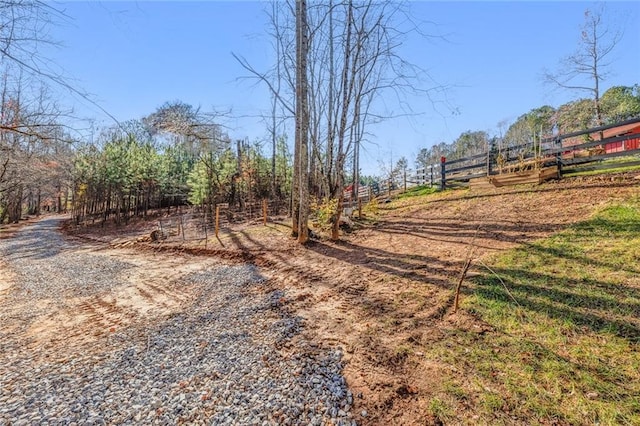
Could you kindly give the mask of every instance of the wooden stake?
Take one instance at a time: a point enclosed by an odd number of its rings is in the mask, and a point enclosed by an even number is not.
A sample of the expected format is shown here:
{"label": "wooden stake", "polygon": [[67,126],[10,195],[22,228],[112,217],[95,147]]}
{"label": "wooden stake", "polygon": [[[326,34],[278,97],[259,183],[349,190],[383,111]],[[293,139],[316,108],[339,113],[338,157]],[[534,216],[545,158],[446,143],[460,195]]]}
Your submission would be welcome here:
{"label": "wooden stake", "polygon": [[265,225],[266,227],[267,221],[267,217],[268,209],[267,200],[265,199],[263,199],[263,225]]}
{"label": "wooden stake", "polygon": [[403,191],[406,192],[407,190],[407,181],[406,170],[405,168],[403,175],[403,183],[404,181],[403,187]]}
{"label": "wooden stake", "polygon": [[465,263],[463,270],[456,288],[455,295],[453,312],[456,313],[459,305],[459,298],[461,287],[462,284],[466,276],[468,270],[471,264],[472,260],[471,258],[468,258],[466,262]]}
{"label": "wooden stake", "polygon": [[219,232],[219,215],[220,207],[216,205],[215,227],[215,234],[216,238],[218,238]]}
{"label": "wooden stake", "polygon": [[206,209],[203,213],[203,227],[205,235],[205,251],[207,248],[208,243],[208,239],[207,222],[207,218]]}

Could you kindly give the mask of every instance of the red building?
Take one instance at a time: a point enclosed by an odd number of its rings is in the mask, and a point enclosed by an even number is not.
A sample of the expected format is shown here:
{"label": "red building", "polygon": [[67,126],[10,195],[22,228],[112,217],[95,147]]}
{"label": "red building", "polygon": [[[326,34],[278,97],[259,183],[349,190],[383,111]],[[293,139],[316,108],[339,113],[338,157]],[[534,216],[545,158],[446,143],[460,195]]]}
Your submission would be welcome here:
{"label": "red building", "polygon": [[603,138],[605,139],[622,136],[633,135],[637,135],[637,137],[623,141],[609,143],[604,145],[606,153],[610,153],[633,150],[640,148],[640,122],[638,122],[608,129],[603,131]]}
{"label": "red building", "polygon": [[637,137],[621,141],[606,143],[603,148],[606,154],[619,152],[640,149],[640,121],[634,123],[626,124],[591,133],[586,138],[586,134],[562,139],[562,147],[569,147],[585,143],[589,140],[595,141],[630,135],[637,135]]}

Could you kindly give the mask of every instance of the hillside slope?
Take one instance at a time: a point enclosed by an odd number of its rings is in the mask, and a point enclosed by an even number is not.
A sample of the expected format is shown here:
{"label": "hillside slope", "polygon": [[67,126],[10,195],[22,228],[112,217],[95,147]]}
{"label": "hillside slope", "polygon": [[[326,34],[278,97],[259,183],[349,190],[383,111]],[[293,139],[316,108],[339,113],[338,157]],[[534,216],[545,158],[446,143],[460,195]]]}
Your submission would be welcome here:
{"label": "hillside slope", "polygon": [[[501,390],[486,391],[478,384],[476,367],[469,364],[464,372],[458,361],[449,357],[459,355],[460,350],[438,355],[430,353],[435,346],[447,348],[451,345],[470,344],[469,332],[490,341],[501,332],[480,316],[472,314],[475,306],[463,303],[464,309],[455,314],[450,314],[455,284],[471,251],[475,262],[469,275],[488,274],[481,262],[491,263],[496,254],[536,241],[560,231],[570,225],[587,219],[604,207],[638,197],[640,193],[637,179],[603,177],[599,178],[550,183],[542,186],[509,188],[482,193],[455,191],[401,200],[382,206],[377,224],[348,236],[340,243],[317,242],[305,249],[293,248],[294,255],[279,256],[271,251],[264,252],[280,272],[274,275],[288,287],[296,288],[298,302],[294,305],[315,329],[323,341],[341,343],[345,348],[348,361],[345,374],[355,394],[361,393],[360,406],[367,411],[367,424],[478,423],[503,422],[529,424],[534,414],[541,424],[587,422],[585,418],[558,417],[558,413],[540,414],[525,410],[511,411],[498,396]],[[455,337],[462,332],[466,339]]]}
{"label": "hillside slope", "polygon": [[[346,379],[355,397],[352,412],[359,424],[537,424],[634,423],[640,419],[640,409],[631,397],[640,387],[632,372],[638,370],[639,295],[637,246],[640,182],[632,174],[573,179],[536,186],[504,188],[478,193],[460,190],[402,199],[380,205],[377,216],[367,218],[356,232],[344,235],[342,242],[315,241],[302,248],[289,239],[289,229],[283,224],[244,226],[223,233],[219,243],[212,241],[206,251],[197,243],[163,244],[162,250],[180,250],[256,263],[272,284],[286,291],[281,303],[304,320],[302,341],[313,341],[320,347],[342,347]],[[452,313],[454,289],[467,258],[474,260],[463,286],[461,310]],[[589,288],[564,291],[564,286],[576,286],[584,281]],[[625,268],[610,260],[615,257],[634,264]],[[295,338],[281,349],[285,352],[295,347]],[[595,238],[583,239],[592,234],[605,243],[598,249]],[[606,312],[619,304],[623,309],[608,316]],[[534,323],[553,331],[549,336],[538,338],[545,331]],[[593,350],[596,341],[607,350]],[[137,244],[158,250],[157,244]]]}

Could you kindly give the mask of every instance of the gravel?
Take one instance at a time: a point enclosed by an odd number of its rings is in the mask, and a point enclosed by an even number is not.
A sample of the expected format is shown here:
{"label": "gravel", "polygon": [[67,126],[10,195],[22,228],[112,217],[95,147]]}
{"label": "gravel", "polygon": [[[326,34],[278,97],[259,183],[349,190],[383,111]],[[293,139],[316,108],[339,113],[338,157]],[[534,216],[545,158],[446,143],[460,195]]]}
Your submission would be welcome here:
{"label": "gravel", "polygon": [[0,241],[0,254],[17,275],[17,282],[0,306],[0,425],[54,424],[79,425],[130,424],[297,425],[356,425],[351,409],[353,398],[342,375],[341,352],[339,348],[321,349],[299,337],[292,341],[304,328],[304,320],[288,312],[283,291],[263,292],[264,280],[254,265],[221,266],[189,274],[167,285],[188,288],[195,293],[195,299],[183,311],[145,324],[122,329],[96,342],[94,350],[77,351],[72,356],[60,358],[44,349],[35,350],[24,333],[28,324],[44,312],[33,302],[33,309],[19,311],[14,307],[28,300],[54,299],[63,303],[67,297],[83,297],[108,292],[126,283],[121,279],[123,271],[136,266],[101,253],[83,251],[63,240],[56,230],[59,220],[47,219],[25,228],[15,238]]}

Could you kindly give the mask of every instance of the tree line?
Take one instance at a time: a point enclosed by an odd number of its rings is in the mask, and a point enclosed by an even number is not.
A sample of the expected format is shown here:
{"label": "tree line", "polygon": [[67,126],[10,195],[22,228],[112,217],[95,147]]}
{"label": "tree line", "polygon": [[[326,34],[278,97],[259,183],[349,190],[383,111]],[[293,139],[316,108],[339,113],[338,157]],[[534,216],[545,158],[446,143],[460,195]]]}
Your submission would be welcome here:
{"label": "tree line", "polygon": [[74,219],[78,222],[88,217],[105,221],[112,217],[118,224],[134,216],[146,216],[150,209],[166,208],[169,213],[171,208],[189,204],[200,207],[211,218],[217,204],[224,202],[243,210],[245,202],[267,198],[287,204],[291,175],[289,159],[285,140],[281,137],[276,150],[276,175],[272,176],[271,159],[263,153],[262,145],[244,140],[233,141],[215,120],[215,115],[204,113],[190,105],[180,102],[169,102],[141,120],[133,120],[103,131],[93,143],[83,145],[75,153],[70,183],[71,205]]}
{"label": "tree line", "polygon": [[76,140],[65,134],[60,126],[52,125],[33,134],[27,133],[28,122],[26,113],[16,120],[17,103],[3,102],[4,107],[13,105],[14,111],[0,110],[3,118],[11,122],[12,131],[0,133],[0,223],[16,222],[25,214],[38,214],[42,211],[70,212],[77,223],[87,219],[105,221],[113,218],[118,224],[134,216],[145,216],[153,209],[194,205],[211,214],[218,203],[227,203],[241,210],[247,202],[266,198],[279,201],[283,207],[288,207],[292,172],[286,138],[280,137],[276,146],[275,169],[271,169],[272,158],[265,154],[260,143],[243,140],[233,141],[211,118],[189,105],[179,102],[167,103],[148,116],[103,129],[89,142]]}

